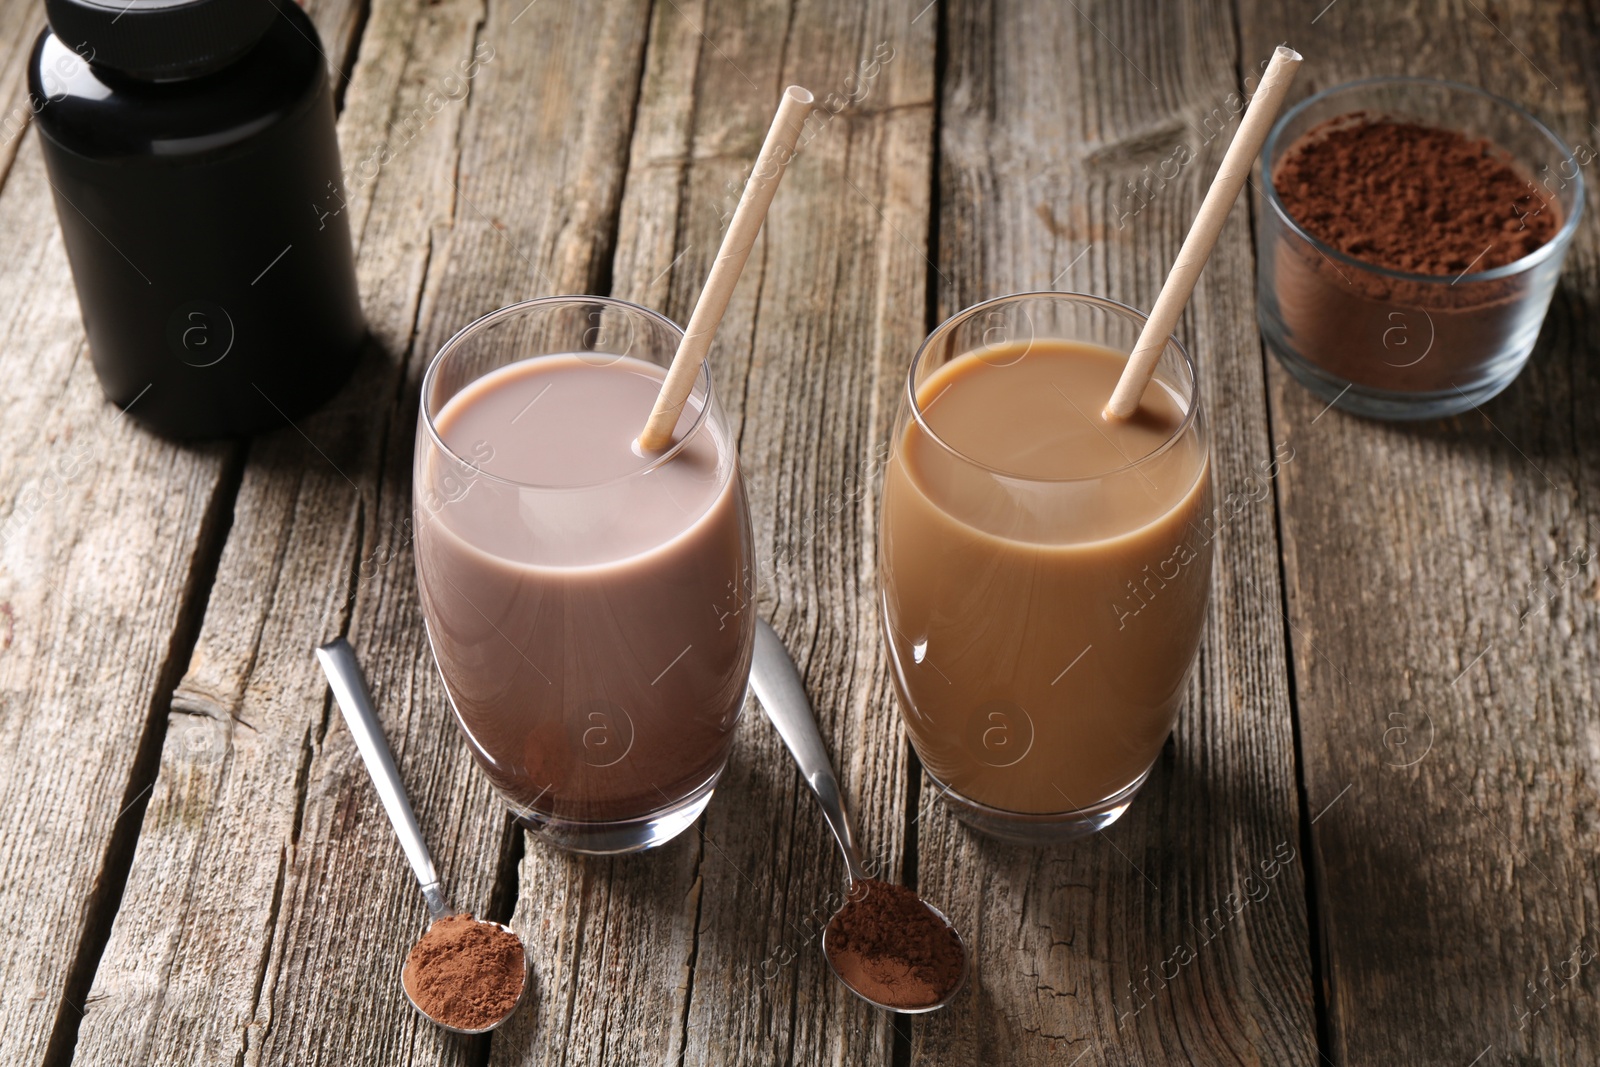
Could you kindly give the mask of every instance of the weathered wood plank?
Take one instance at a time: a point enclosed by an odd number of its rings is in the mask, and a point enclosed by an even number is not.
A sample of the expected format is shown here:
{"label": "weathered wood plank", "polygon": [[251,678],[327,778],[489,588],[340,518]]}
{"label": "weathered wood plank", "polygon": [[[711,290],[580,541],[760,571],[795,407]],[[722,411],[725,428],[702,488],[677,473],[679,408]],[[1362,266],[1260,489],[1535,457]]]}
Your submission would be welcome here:
{"label": "weathered wood plank", "polygon": [[[473,107],[498,114],[518,80],[548,69],[551,55],[582,68],[586,49],[601,47],[573,12],[552,5],[532,10],[508,33],[476,2],[379,1],[373,8],[340,123],[364,302],[376,343],[350,386],[324,411],[253,443],[201,637],[177,697],[160,780],[78,1050],[79,1062],[125,1064],[129,1048],[144,1050],[151,1062],[335,1063],[410,1060],[464,1062],[475,1050],[419,1020],[394,980],[400,961],[426,919],[413,883],[343,725],[329,716],[325,684],[310,655],[313,645],[345,629],[360,652],[401,768],[455,902],[482,912],[489,907],[505,840],[503,814],[461,745],[423,642],[411,568],[409,472],[418,374],[434,342],[414,343],[425,278],[446,277],[472,313],[527,293],[527,267],[465,197],[478,198],[461,164],[462,127]],[[531,198],[559,179],[580,122],[637,81],[624,64],[606,78],[573,74],[544,96],[558,122],[511,154]],[[534,245],[543,233],[538,221],[514,240]],[[503,84],[471,102],[493,75]],[[626,127],[618,121],[609,137],[624,145]],[[642,53],[642,14],[632,48]]]}
{"label": "weathered wood plank", "polygon": [[[922,334],[932,115],[933,24],[893,5],[675,3],[655,4],[620,225],[613,292],[686,321],[784,84],[800,82],[841,113],[814,116],[722,326],[711,358],[721,399],[738,426],[760,562],[761,612],[775,619],[806,672],[822,724],[874,855],[893,871],[900,865],[906,768],[875,633],[871,547],[876,505],[868,465],[885,424],[902,357]],[[655,855],[608,862],[572,861],[531,842],[521,870],[518,916],[536,934],[535,959],[551,959],[541,1003],[493,1042],[494,1064],[575,1063],[888,1063],[892,1037],[888,1020],[864,1007],[832,980],[815,940],[843,885],[843,871],[813,801],[798,780],[789,756],[751,702],[728,771],[700,827]]]}
{"label": "weathered wood plank", "polygon": [[[1587,211],[1541,344],[1523,377],[1479,413],[1414,426],[1390,426],[1328,412],[1274,364],[1269,375],[1275,431],[1299,442],[1299,455],[1279,483],[1307,808],[1323,814],[1312,827],[1332,1059],[1339,1063],[1579,1064],[1600,1060],[1595,943],[1600,757],[1595,678],[1600,666],[1600,625],[1595,606],[1597,380],[1593,365],[1600,272],[1591,184]],[[1524,104],[1569,139],[1594,145],[1596,27],[1564,6],[1532,3],[1339,5],[1308,27],[1303,6],[1247,0],[1240,7],[1246,54],[1261,54],[1287,34],[1308,57],[1303,93],[1354,78],[1401,71],[1478,83]]]}
{"label": "weathered wood plank", "polygon": [[[1172,740],[1128,814],[1108,831],[1072,846],[1037,851],[997,845],[962,828],[924,788],[918,842],[918,885],[931,900],[948,902],[976,955],[975,981],[955,1006],[917,1025],[914,1062],[1036,1064],[1311,1063],[1317,1060],[1302,869],[1297,861],[1261,870],[1299,850],[1299,828],[1272,500],[1252,491],[1277,442],[1269,435],[1254,321],[1248,209],[1237,207],[1178,332],[1199,367],[1213,438],[1213,476],[1220,519],[1213,596],[1198,669]],[[1204,120],[1239,86],[1227,3],[1038,5],[995,0],[954,0],[945,11],[949,56],[942,94],[939,244],[940,316],[1000,293],[1046,289],[1092,292],[1148,309],[1233,128],[1212,137]],[[1147,196],[1133,190],[1182,144],[1196,159]]]}

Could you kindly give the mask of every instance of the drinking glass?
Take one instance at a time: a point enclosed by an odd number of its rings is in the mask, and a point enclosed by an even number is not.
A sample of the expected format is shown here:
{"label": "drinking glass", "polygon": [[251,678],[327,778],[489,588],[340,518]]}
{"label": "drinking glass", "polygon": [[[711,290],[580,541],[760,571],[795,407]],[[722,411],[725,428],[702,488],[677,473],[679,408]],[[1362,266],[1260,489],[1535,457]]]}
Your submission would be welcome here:
{"label": "drinking glass", "polygon": [[[1209,595],[1213,535],[1208,442],[1193,366],[1176,340],[1168,339],[1150,389],[1167,389],[1182,417],[1178,427],[1151,453],[1084,478],[1040,479],[997,468],[951,446],[928,424],[928,408],[962,379],[932,391],[923,387],[942,366],[971,354],[991,365],[981,373],[998,375],[1041,342],[1089,343],[1127,357],[1145,321],[1137,311],[1108,300],[1078,294],[1032,293],[994,299],[960,312],[935,329],[912,360],[894,428],[880,515],[880,608],[893,678],[907,732],[927,774],[958,816],[983,832],[1014,841],[1041,845],[1105,828],[1123,813],[1144,781],[1173,726],[1199,644]],[[1106,396],[1062,397],[1062,416],[1073,403],[1098,418]],[[997,409],[996,424],[1022,415]]]}
{"label": "drinking glass", "polygon": [[[679,422],[677,443],[659,456],[637,452],[638,466],[618,477],[590,480],[578,451],[556,453],[547,468],[574,473],[555,484],[532,484],[491,474],[495,452],[513,441],[483,423],[452,422],[451,401],[482,378],[526,361],[582,361],[590,365],[660,377],[683,336],[676,324],[642,307],[592,295],[536,299],[492,312],[465,327],[439,350],[423,380],[413,469],[417,580],[428,637],[456,718],[477,762],[523,823],[538,836],[568,850],[601,855],[660,845],[693,823],[708,802],[726,763],[743,701],[755,635],[751,531],[734,438],[704,365]],[[545,419],[611,419],[635,438],[649,411],[621,414],[600,398],[539,403],[534,396],[510,422]],[[661,509],[666,464],[695,464],[695,491],[670,522],[643,521]],[[474,389],[474,398],[505,381],[505,374]]]}

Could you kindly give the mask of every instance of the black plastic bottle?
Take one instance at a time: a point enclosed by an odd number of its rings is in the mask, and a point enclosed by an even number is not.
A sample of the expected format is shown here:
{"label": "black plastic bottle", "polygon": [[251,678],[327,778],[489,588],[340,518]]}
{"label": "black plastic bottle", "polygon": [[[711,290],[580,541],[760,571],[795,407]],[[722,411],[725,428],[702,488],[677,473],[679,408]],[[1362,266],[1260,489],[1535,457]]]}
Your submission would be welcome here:
{"label": "black plastic bottle", "polygon": [[230,437],[279,426],[327,400],[350,374],[365,331],[358,298],[326,59],[311,21],[289,0],[45,0],[50,27],[39,35],[28,66],[30,96],[96,372],[107,396],[145,426],[170,437]]}

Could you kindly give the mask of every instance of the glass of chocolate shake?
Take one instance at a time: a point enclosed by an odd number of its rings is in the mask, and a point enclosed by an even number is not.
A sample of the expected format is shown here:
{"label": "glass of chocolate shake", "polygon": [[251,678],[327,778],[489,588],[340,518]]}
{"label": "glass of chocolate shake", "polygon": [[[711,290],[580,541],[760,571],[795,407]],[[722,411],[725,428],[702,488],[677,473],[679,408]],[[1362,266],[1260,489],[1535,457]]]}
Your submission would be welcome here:
{"label": "glass of chocolate shake", "polygon": [[415,558],[427,634],[456,717],[476,760],[526,827],[556,846],[587,853],[621,853],[659,845],[691,825],[708,802],[728,757],[751,663],[755,616],[750,522],[732,434],[705,365],[665,451],[646,453],[636,443],[682,335],[677,325],[647,309],[599,296],[536,299],[496,311],[463,328],[436,355],[423,380],[414,466]]}
{"label": "glass of chocolate shake", "polygon": [[1304,101],[1280,117],[1265,145],[1259,233],[1258,316],[1265,341],[1295,378],[1332,405],[1368,417],[1406,419],[1445,416],[1475,408],[1509,386],[1530,359],[1582,211],[1584,166],[1595,158],[1591,148],[1571,149],[1537,119],[1510,102],[1473,87],[1423,78],[1381,78],[1335,86]]}
{"label": "glass of chocolate shake", "polygon": [[908,733],[926,771],[957,815],[980,830],[1014,841],[1042,845],[1107,827],[1127,809],[1173,727],[1200,640],[1209,598],[1213,533],[1208,440],[1193,367],[1176,340],[1169,342],[1137,412],[1128,420],[1108,420],[1102,413],[1145,320],[1138,312],[1112,301],[1074,294],[1033,293],[992,300],[954,315],[931,334],[912,362],[894,429],[879,518],[881,611],[894,682]]}

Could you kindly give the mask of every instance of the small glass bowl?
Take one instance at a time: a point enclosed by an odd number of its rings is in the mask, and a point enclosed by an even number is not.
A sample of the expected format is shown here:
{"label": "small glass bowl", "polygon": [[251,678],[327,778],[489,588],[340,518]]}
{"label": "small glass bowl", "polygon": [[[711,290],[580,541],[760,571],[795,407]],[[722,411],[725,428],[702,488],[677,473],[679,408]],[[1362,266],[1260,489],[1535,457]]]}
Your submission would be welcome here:
{"label": "small glass bowl", "polygon": [[[1471,86],[1424,78],[1379,78],[1343,84],[1313,95],[1280,117],[1265,142],[1259,234],[1258,318],[1263,337],[1290,373],[1313,393],[1354,414],[1385,419],[1417,419],[1452,415],[1478,406],[1506,388],[1528,362],[1582,212],[1584,163],[1557,135],[1517,105]],[[1391,270],[1355,258],[1310,235],[1288,213],[1272,180],[1278,161],[1305,133],[1325,121],[1355,112],[1456,130],[1499,146],[1529,181],[1533,210],[1559,210],[1563,222],[1550,240],[1526,256],[1497,268],[1454,276],[1428,275]]]}

